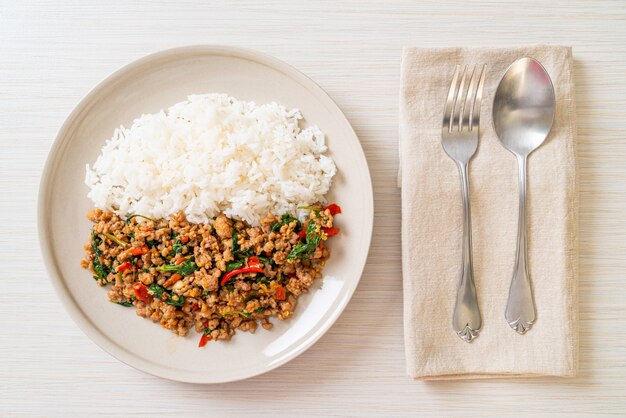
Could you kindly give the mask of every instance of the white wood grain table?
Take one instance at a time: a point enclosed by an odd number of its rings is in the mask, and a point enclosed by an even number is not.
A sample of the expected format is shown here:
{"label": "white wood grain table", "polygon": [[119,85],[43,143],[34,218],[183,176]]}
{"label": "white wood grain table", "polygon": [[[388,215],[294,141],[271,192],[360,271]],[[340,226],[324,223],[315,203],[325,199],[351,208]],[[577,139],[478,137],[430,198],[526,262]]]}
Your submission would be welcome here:
{"label": "white wood grain table", "polygon": [[[137,416],[167,414],[179,416],[316,416],[516,415],[524,413],[581,415],[618,414],[626,412],[626,78],[626,1],[596,1],[510,2],[422,1],[184,1],[4,1],[0,2],[0,329],[0,416]],[[197,386],[170,382],[138,372],[109,356],[83,335],[64,310],[50,284],[40,258],[36,228],[36,195],[44,160],[59,127],[80,98],[112,71],[139,57],[164,48],[201,43],[229,44],[259,49],[298,67],[328,91],[348,116],[362,142],[372,172],[376,209],[374,239],[365,273],[352,301],[331,331],[303,355],[273,372],[241,382],[211,386]],[[534,379],[423,383],[411,381],[404,373],[400,256],[400,195],[395,186],[397,166],[397,119],[400,53],[402,46],[513,45],[528,43],[553,43],[574,45],[581,188],[580,239],[581,373],[577,379]],[[371,316],[372,310],[382,310],[384,315]]]}

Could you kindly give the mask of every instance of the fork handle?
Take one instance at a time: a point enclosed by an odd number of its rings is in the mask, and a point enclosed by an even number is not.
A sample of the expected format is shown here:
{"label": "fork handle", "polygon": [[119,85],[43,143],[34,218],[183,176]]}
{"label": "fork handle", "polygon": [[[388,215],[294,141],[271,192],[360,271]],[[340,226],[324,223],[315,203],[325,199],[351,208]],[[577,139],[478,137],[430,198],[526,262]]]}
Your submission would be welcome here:
{"label": "fork handle", "polygon": [[463,205],[463,220],[462,265],[462,271],[455,304],[452,323],[453,328],[457,335],[466,342],[470,342],[477,336],[481,326],[481,317],[478,305],[476,291],[473,276],[471,232],[471,218],[469,192],[468,169],[468,163],[457,163],[461,180],[461,185]]}

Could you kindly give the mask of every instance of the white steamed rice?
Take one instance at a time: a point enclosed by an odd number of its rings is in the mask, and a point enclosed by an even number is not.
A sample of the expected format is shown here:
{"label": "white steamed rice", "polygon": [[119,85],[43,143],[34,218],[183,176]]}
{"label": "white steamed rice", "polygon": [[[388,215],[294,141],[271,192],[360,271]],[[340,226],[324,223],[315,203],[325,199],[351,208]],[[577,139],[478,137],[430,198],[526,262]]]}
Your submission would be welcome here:
{"label": "white steamed rice", "polygon": [[165,218],[182,210],[191,222],[205,222],[221,212],[254,225],[267,214],[298,213],[297,206],[323,202],[336,170],[333,160],[324,154],[327,150],[324,135],[316,125],[301,130],[298,125],[302,114],[296,109],[288,109],[274,102],[262,105],[241,101],[223,94],[191,95],[187,100],[158,113],[143,115],[129,128],[120,127],[107,142],[92,167],[87,165],[85,182],[90,189],[88,196],[98,208],[111,210],[124,217],[136,213],[156,218]]}

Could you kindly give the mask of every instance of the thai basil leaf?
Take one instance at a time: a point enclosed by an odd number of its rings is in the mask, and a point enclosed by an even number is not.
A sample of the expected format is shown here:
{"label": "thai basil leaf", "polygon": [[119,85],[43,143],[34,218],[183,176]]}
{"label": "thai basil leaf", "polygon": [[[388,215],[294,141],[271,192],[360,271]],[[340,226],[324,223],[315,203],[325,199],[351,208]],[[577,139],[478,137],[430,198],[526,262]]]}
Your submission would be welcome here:
{"label": "thai basil leaf", "polygon": [[273,224],[272,229],[271,227],[271,232],[275,232],[280,230],[283,225],[287,225],[294,221],[296,221],[296,229],[298,229],[302,226],[299,220],[286,213],[282,215],[281,220]]}
{"label": "thai basil leaf", "polygon": [[94,278],[98,280],[106,280],[108,275],[110,271],[110,268],[102,264],[98,258],[103,254],[98,247],[101,245],[102,241],[92,230],[91,235],[91,241],[93,252],[94,252],[93,269],[96,274]]}
{"label": "thai basil leaf", "polygon": [[311,257],[322,240],[322,236],[317,225],[311,221],[307,227],[306,238],[305,242],[298,242],[291,251],[288,256],[288,260],[307,259]]}

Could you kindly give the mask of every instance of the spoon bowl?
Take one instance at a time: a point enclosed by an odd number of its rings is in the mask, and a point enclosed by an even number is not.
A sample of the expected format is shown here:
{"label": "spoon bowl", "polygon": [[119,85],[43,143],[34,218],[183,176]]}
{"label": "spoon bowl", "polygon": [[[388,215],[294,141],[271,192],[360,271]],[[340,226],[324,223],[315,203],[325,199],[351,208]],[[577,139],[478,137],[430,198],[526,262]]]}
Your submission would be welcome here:
{"label": "spoon bowl", "polygon": [[553,124],[556,106],[555,94],[552,82],[545,68],[537,61],[531,58],[522,58],[513,63],[508,69],[502,79],[495,93],[493,109],[493,118],[494,128],[502,144],[510,151],[519,156],[527,156],[544,142],[550,131]]}

